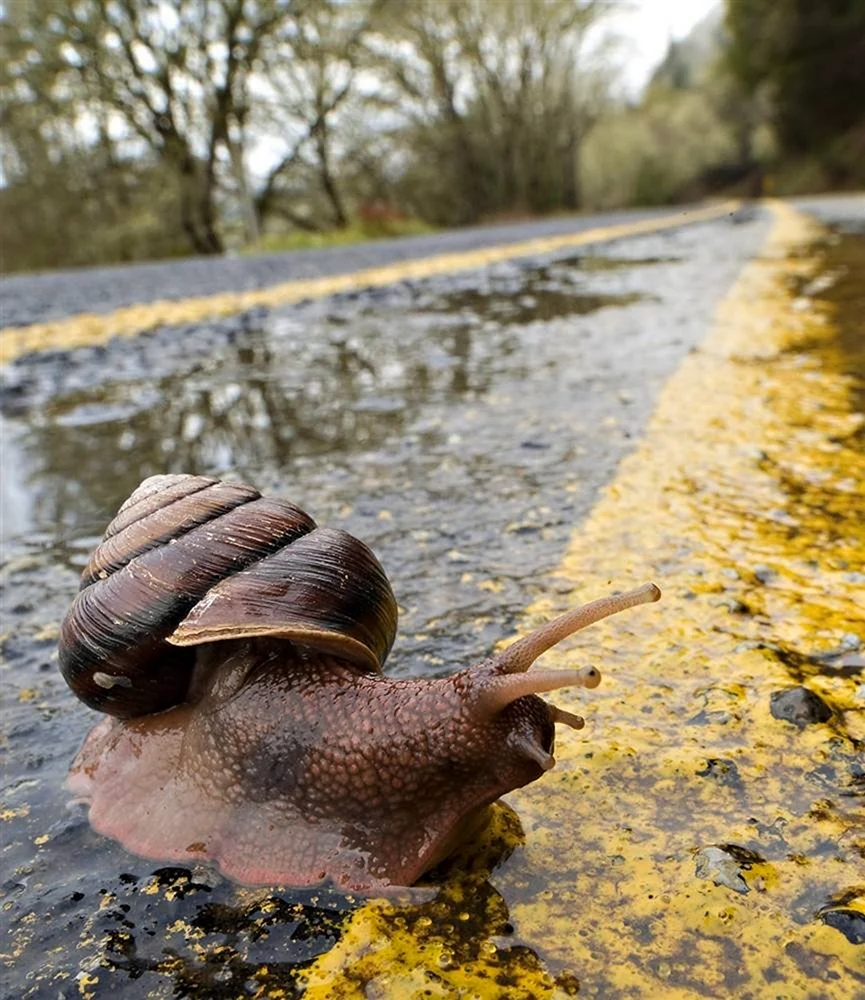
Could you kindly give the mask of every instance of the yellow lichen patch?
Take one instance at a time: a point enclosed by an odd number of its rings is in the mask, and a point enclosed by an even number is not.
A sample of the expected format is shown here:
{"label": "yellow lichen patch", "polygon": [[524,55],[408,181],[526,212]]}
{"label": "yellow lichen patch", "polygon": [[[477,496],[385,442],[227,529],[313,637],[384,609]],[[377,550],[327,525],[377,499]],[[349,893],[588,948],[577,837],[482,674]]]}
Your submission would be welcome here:
{"label": "yellow lichen patch", "polygon": [[[524,829],[525,841],[483,884],[456,874],[447,879],[424,926],[416,909],[375,901],[355,913],[341,942],[309,970],[310,996],[558,996],[579,988],[579,997],[729,997],[846,1000],[865,994],[865,945],[858,943],[865,896],[865,814],[862,791],[865,696],[860,660],[846,659],[862,636],[863,485],[865,459],[854,443],[862,418],[852,412],[852,381],[832,359],[837,333],[831,306],[817,306],[797,291],[819,267],[811,246],[826,234],[802,216],[776,203],[775,224],[761,257],[748,266],[720,308],[713,332],[667,384],[647,433],[569,546],[552,599],[539,601],[527,615],[530,627],[563,610],[569,586],[571,605],[652,579],[662,587],[664,599],[596,625],[545,658],[545,666],[592,662],[605,674],[603,684],[583,699],[559,694],[554,701],[588,716],[583,733],[559,732],[558,766],[541,781],[507,796]],[[821,698],[825,721],[787,722],[778,696],[800,687]],[[519,957],[505,968],[484,964],[489,944]],[[463,908],[474,914],[471,948],[456,929]],[[463,941],[457,970],[440,964]]]}
{"label": "yellow lichen patch", "polygon": [[27,353],[102,344],[113,337],[128,337],[161,326],[183,325],[231,315],[259,307],[274,307],[413,280],[485,267],[494,263],[664,230],[685,224],[706,221],[734,212],[740,203],[732,201],[673,215],[596,228],[566,235],[532,240],[464,252],[444,254],[341,275],[285,282],[268,288],[246,292],[233,292],[173,301],[159,301],[122,308],[105,314],[79,314],[68,318],[22,327],[8,327],[0,330],[0,364],[6,364]]}
{"label": "yellow lichen patch", "polygon": [[[834,338],[832,317],[794,299],[791,281],[809,276],[815,262],[800,251],[819,235],[811,223],[778,205],[776,225],[762,259],[749,266],[720,310],[716,327],[700,351],[690,356],[666,388],[647,436],[573,543],[559,574],[576,585],[575,600],[650,577],[663,586],[664,603],[609,622],[578,640],[576,656],[590,657],[609,673],[591,710],[593,739],[562,738],[559,769],[544,783],[510,798],[523,819],[536,817],[528,852],[529,869],[553,873],[570,863],[573,870],[544,907],[522,899],[511,906],[512,921],[523,936],[543,943],[546,960],[567,962],[583,971],[587,995],[699,995],[774,995],[772,983],[783,983],[784,997],[851,997],[865,986],[863,949],[817,919],[819,910],[833,895],[865,879],[865,829],[861,798],[852,793],[852,766],[862,758],[854,721],[862,715],[861,680],[854,672],[818,670],[821,659],[862,628],[853,569],[862,564],[863,530],[857,495],[844,484],[863,481],[862,455],[844,443],[860,418],[849,413],[850,379],[825,368],[818,348]],[[834,710],[830,721],[800,727],[771,715],[772,695],[802,683]],[[592,933],[574,941],[575,914],[594,917]],[[832,515],[807,492],[820,488],[831,499]],[[550,604],[532,609],[538,618],[558,609]]]}
{"label": "yellow lichen patch", "polygon": [[96,990],[92,988],[99,986],[99,977],[82,971],[76,976],[76,980],[79,994],[86,1000],[90,1000],[96,996]]}
{"label": "yellow lichen patch", "polygon": [[494,942],[487,940],[479,941],[476,954],[469,960],[458,958],[451,946],[451,934],[429,931],[429,925],[395,917],[387,904],[371,903],[353,920],[338,948],[317,962],[307,981],[306,996],[339,999],[359,996],[406,997],[500,996],[520,1000],[569,995],[557,987],[553,978],[536,959],[529,962],[524,954],[508,950],[503,958]]}

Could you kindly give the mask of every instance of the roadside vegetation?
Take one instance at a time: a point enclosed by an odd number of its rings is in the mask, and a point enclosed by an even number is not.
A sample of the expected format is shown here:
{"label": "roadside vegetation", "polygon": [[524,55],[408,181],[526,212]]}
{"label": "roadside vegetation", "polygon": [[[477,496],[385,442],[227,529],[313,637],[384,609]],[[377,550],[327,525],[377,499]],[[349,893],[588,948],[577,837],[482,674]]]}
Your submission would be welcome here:
{"label": "roadside vegetation", "polygon": [[324,246],[491,220],[682,201],[717,194],[793,193],[858,187],[865,184],[865,5],[857,0],[729,0],[669,51],[639,99],[622,92],[622,53],[609,24],[612,6],[605,0],[261,0],[38,0],[0,4],[0,200],[2,269],[12,271],[182,255]]}

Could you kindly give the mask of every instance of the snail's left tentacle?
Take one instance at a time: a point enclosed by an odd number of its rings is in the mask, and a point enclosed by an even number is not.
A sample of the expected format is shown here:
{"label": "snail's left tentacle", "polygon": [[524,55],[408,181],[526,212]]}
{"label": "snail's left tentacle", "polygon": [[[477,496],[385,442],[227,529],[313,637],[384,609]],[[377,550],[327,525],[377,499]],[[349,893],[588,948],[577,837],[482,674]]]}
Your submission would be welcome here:
{"label": "snail's left tentacle", "polygon": [[585,720],[580,716],[558,707],[554,705],[548,704],[553,721],[567,725],[571,728],[577,730],[584,728],[585,724]]}

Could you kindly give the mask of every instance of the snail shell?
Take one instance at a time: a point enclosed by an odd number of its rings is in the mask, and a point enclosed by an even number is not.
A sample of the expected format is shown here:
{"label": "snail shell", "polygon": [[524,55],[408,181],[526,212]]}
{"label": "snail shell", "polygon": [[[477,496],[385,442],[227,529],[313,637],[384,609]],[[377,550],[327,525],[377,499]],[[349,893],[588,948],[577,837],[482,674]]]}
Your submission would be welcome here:
{"label": "snail shell", "polygon": [[194,646],[223,640],[262,637],[282,638],[344,659],[361,672],[380,672],[396,636],[397,604],[382,566],[365,544],[340,529],[320,528],[306,512],[282,499],[264,498],[252,486],[189,475],[158,475],[145,480],[119,510],[82,574],[81,588],[62,625],[59,647],[60,669],[70,688],[90,707],[122,719],[158,713],[186,700],[195,662]]}

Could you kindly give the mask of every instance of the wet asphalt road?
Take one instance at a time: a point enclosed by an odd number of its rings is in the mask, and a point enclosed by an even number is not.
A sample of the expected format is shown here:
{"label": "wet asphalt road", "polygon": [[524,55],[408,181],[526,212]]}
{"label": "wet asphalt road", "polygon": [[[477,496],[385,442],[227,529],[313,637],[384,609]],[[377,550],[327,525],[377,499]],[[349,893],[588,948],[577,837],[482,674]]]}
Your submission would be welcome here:
{"label": "wet asphalt road", "polygon": [[0,326],[24,325],[84,312],[105,312],[125,306],[161,299],[176,299],[233,291],[248,291],[283,282],[345,273],[443,253],[455,252],[587,230],[591,228],[672,214],[670,208],[624,211],[601,215],[546,219],[522,223],[474,227],[430,235],[377,241],[339,248],[246,256],[202,257],[163,262],[58,271],[43,274],[0,277]]}
{"label": "wet asphalt road", "polygon": [[[442,674],[480,657],[516,627],[523,609],[545,588],[569,538],[646,424],[661,386],[710,326],[716,304],[766,236],[769,219],[759,208],[737,217],[452,277],[442,277],[147,335],[98,347],[27,357],[7,369],[2,394],[2,487],[4,699],[7,757],[3,802],[8,809],[5,893],[11,904],[1,915],[15,947],[0,996],[45,996],[54,976],[76,976],[87,958],[115,970],[111,995],[139,998],[186,984],[192,995],[218,995],[154,964],[170,940],[173,920],[197,912],[195,892],[168,903],[138,893],[154,868],[93,834],[59,791],[66,768],[94,716],[69,695],[55,671],[56,626],[76,588],[76,577],[107,520],[143,476],[168,471],[238,476],[307,508],[320,523],[343,527],[370,543],[390,575],[401,609],[401,625],[390,668],[403,675]],[[573,222],[561,221],[486,233],[472,232],[285,258],[203,261],[4,281],[4,323],[20,323],[138,301],[265,284],[448,250],[566,230]],[[299,964],[328,946],[334,932],[323,910],[300,893],[289,903],[309,933],[281,942],[282,961]],[[140,929],[135,966],[119,950],[107,961],[99,913],[108,894],[126,900],[125,920]],[[251,950],[237,982],[229,965],[208,969],[237,994],[256,962],[268,962],[269,949]],[[208,906],[231,901],[231,889],[211,875],[204,882]],[[837,201],[824,209],[835,222],[860,216]]]}

